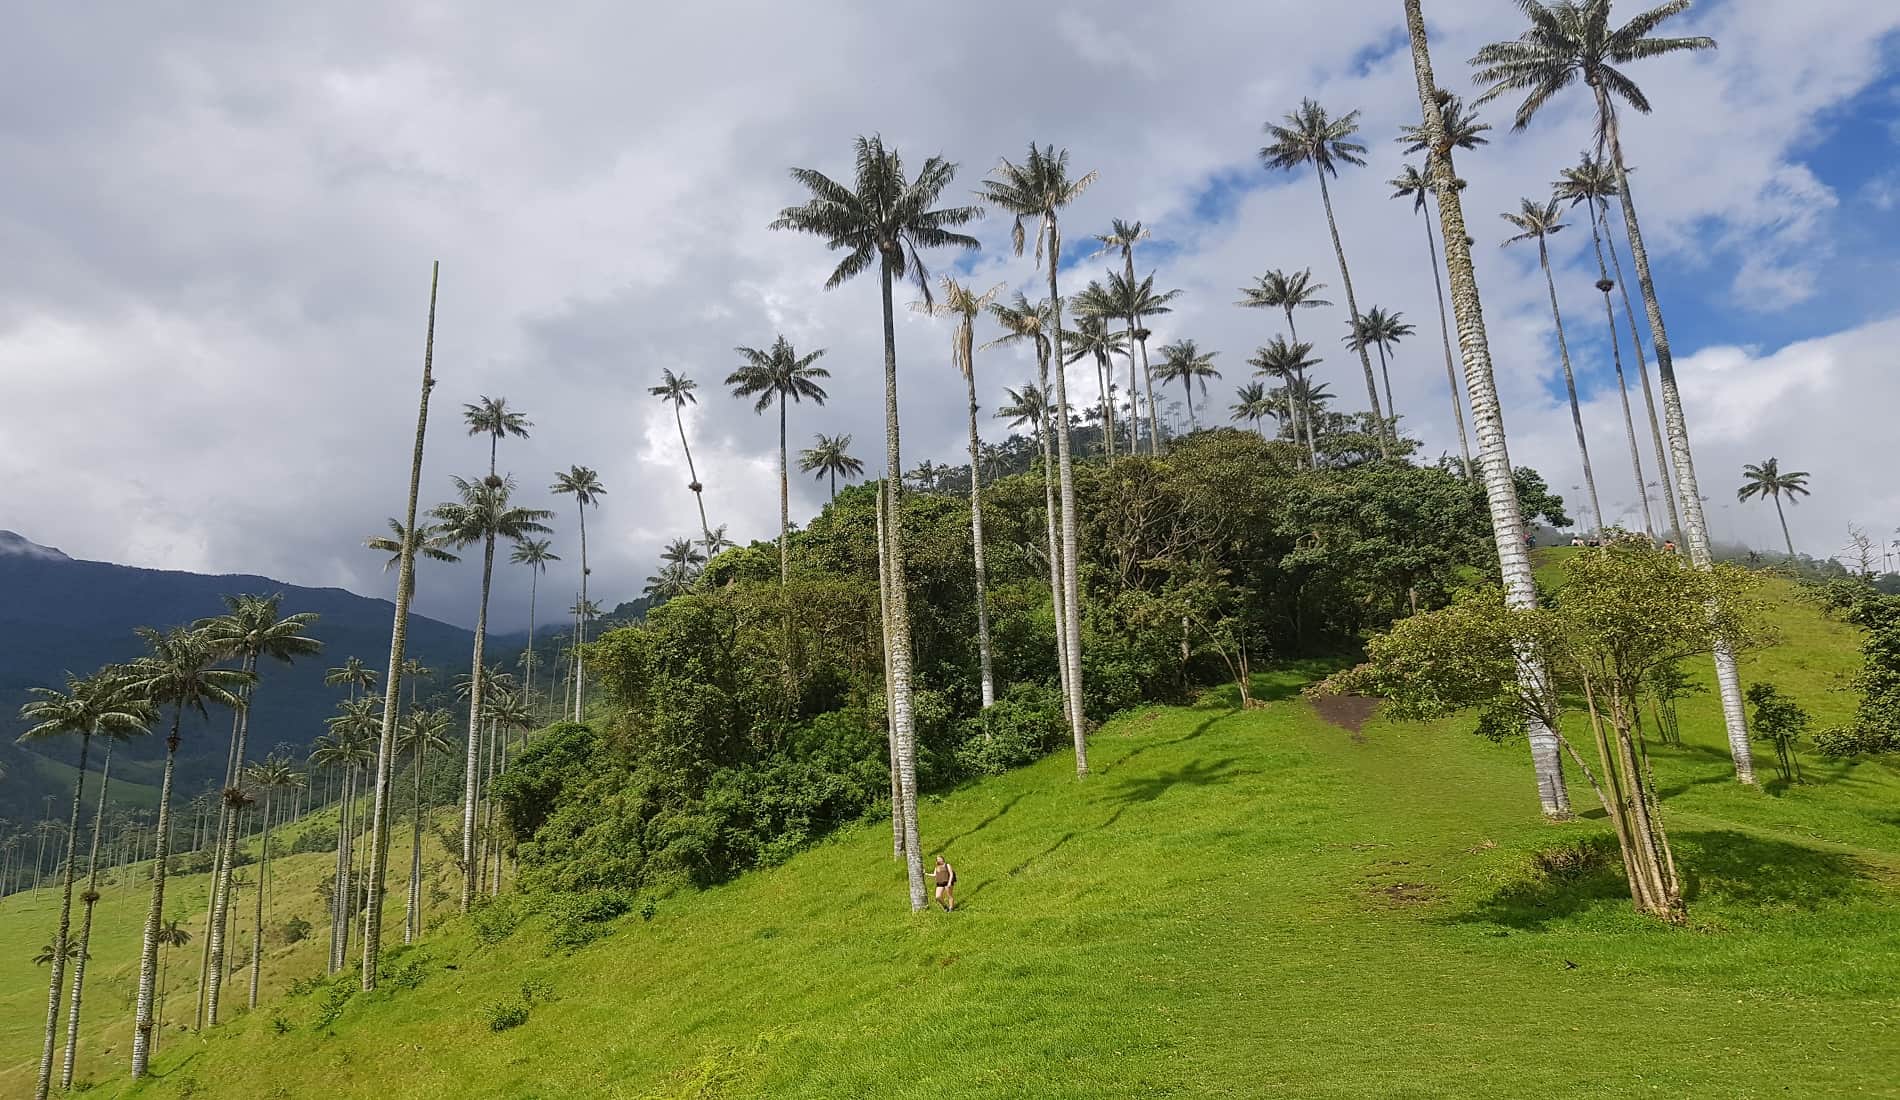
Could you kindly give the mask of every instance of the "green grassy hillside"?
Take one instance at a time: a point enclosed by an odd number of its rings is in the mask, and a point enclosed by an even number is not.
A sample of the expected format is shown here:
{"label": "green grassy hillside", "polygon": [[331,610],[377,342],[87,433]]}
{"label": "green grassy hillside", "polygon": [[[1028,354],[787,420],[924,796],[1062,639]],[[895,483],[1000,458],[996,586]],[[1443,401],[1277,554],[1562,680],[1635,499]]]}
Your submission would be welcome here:
{"label": "green grassy hillside", "polygon": [[[486,944],[471,921],[455,920],[394,962],[414,983],[346,1000],[323,988],[279,999],[209,1035],[171,1035],[149,1082],[133,1087],[99,1060],[88,1075],[106,1096],[463,1098],[1339,1096],[1900,1095],[1900,771],[1887,764],[1829,765],[1806,758],[1809,785],[1752,792],[1732,783],[1713,695],[1683,703],[1685,746],[1656,754],[1670,830],[1689,883],[1690,927],[1676,930],[1633,915],[1614,865],[1555,879],[1536,870],[1537,851],[1607,836],[1598,810],[1559,826],[1539,821],[1523,745],[1493,746],[1454,726],[1335,725],[1297,694],[1314,669],[1262,677],[1263,709],[1239,712],[1219,693],[1190,708],[1154,708],[1117,718],[1094,737],[1091,776],[1078,782],[1065,755],[925,802],[925,841],[960,867],[962,908],[909,915],[886,823],[856,827],[774,869],[618,919],[605,937],[574,950],[556,949],[538,916]],[[1828,723],[1852,708],[1841,681],[1854,665],[1852,632],[1784,599],[1784,646],[1748,657],[1744,675],[1774,680]],[[38,1021],[29,1004],[45,987],[0,1000],[8,1062]],[[486,1013],[524,999],[526,1023],[493,1032]],[[16,990],[35,968],[0,959],[0,989]],[[7,943],[25,943],[18,912],[0,906]],[[95,1002],[124,1016],[123,986]],[[320,950],[279,970],[318,970]]]}

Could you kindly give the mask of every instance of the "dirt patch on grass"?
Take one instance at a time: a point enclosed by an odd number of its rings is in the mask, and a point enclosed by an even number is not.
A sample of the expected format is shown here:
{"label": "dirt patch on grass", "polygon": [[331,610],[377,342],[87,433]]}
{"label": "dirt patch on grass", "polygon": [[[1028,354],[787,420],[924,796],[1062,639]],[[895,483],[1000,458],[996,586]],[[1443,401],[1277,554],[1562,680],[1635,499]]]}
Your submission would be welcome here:
{"label": "dirt patch on grass", "polygon": [[1311,701],[1316,713],[1325,721],[1348,731],[1355,741],[1364,743],[1365,739],[1361,731],[1364,724],[1376,711],[1380,701],[1372,697],[1353,695],[1329,695],[1316,696]]}
{"label": "dirt patch on grass", "polygon": [[1425,904],[1437,900],[1437,892],[1431,885],[1422,883],[1395,882],[1375,887],[1370,891],[1373,896],[1380,899],[1393,906],[1403,906]]}

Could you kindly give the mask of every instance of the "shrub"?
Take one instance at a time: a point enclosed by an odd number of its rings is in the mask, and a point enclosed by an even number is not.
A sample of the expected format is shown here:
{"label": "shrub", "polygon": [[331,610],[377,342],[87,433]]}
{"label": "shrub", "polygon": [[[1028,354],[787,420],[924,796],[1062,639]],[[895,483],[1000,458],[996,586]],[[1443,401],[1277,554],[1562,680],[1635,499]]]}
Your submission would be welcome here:
{"label": "shrub", "polygon": [[552,895],[542,901],[542,910],[549,919],[551,947],[569,950],[579,948],[607,933],[606,924],[632,909],[632,894],[618,890],[598,889],[581,893]]}
{"label": "shrub", "polygon": [[329,1029],[339,1018],[357,989],[357,983],[347,972],[338,980],[327,986],[319,1002],[314,1025],[320,1031]]}
{"label": "shrub", "polygon": [[274,1010],[270,1017],[269,1022],[274,1034],[281,1035],[288,1034],[293,1028],[292,1022],[280,1010]]}
{"label": "shrub", "polygon": [[480,899],[471,907],[469,918],[478,940],[485,945],[496,944],[512,935],[521,922],[522,915],[516,907],[513,895],[504,895],[497,897]]}
{"label": "shrub", "polygon": [[308,938],[313,930],[309,921],[299,916],[292,916],[282,924],[280,935],[284,943],[288,944],[299,942]]}
{"label": "shrub", "polygon": [[[337,843],[337,831],[335,825],[318,821],[311,823],[294,837],[288,849],[288,854],[295,854],[319,851],[333,851]],[[272,850],[276,852],[275,842]]]}
{"label": "shrub", "polygon": [[964,721],[964,740],[956,754],[958,765],[967,774],[996,774],[1035,761],[1063,743],[1067,732],[1059,692],[1034,684],[1017,684],[987,710]]}
{"label": "shrub", "polygon": [[530,1005],[517,999],[492,1003],[482,1010],[482,1015],[492,1033],[504,1031],[526,1024],[530,1014]]}
{"label": "shrub", "polygon": [[1586,878],[1603,868],[1608,862],[1605,852],[1599,847],[1586,841],[1579,841],[1540,850],[1532,855],[1533,866],[1543,878],[1566,884]]}

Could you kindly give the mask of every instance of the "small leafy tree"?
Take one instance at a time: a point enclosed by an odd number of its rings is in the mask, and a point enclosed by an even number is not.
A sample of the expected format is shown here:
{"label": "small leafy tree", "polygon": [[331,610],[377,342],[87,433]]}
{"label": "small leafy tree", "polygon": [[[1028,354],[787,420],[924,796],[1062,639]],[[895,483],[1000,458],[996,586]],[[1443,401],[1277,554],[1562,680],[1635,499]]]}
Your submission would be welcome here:
{"label": "small leafy tree", "polygon": [[1811,718],[1806,710],[1784,695],[1772,683],[1762,682],[1751,685],[1744,695],[1752,708],[1756,737],[1774,742],[1776,751],[1778,772],[1785,781],[1793,783],[1803,782],[1793,745],[1811,724]]}
{"label": "small leafy tree", "polygon": [[1677,701],[1685,696],[1707,690],[1703,686],[1690,679],[1679,662],[1659,664],[1646,679],[1645,685],[1651,702],[1651,709],[1661,740],[1666,744],[1681,745],[1679,717],[1677,710]]}

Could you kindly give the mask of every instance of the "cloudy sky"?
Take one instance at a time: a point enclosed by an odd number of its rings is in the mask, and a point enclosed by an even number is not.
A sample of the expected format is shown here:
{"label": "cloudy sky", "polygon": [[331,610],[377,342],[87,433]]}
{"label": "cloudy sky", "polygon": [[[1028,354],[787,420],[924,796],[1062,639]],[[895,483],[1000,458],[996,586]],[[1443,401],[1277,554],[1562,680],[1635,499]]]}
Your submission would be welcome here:
{"label": "cloudy sky", "polygon": [[[1431,455],[1456,450],[1421,222],[1384,184],[1403,161],[1391,137],[1418,113],[1398,0],[1200,4],[890,4],[797,4],[189,4],[17,6],[0,53],[0,524],[79,557],[210,572],[242,571],[385,596],[392,585],[360,542],[400,508],[406,484],[431,259],[443,265],[425,503],[486,459],[459,426],[460,403],[500,393],[535,420],[534,438],[502,446],[527,500],[561,508],[555,591],[572,586],[572,507],[544,493],[554,471],[576,462],[598,468],[610,494],[589,524],[596,590],[608,605],[637,593],[663,541],[698,527],[671,414],[645,391],[667,366],[700,380],[702,403],[687,418],[712,520],[749,539],[775,527],[774,426],[721,388],[738,344],[826,348],[831,403],[792,409],[793,440],[849,432],[872,469],[881,466],[876,287],[868,278],[825,293],[829,256],[816,240],[765,230],[779,208],[800,198],[787,166],[846,173],[852,136],[878,130],[913,161],[937,152],[960,164],[953,200],[1032,139],[1064,146],[1101,180],[1067,215],[1072,283],[1098,271],[1082,239],[1117,217],[1142,219],[1157,233],[1138,261],[1185,294],[1157,332],[1220,350],[1214,399],[1224,411],[1252,349],[1278,331],[1273,317],[1233,307],[1237,287],[1269,267],[1311,267],[1344,306],[1313,177],[1263,172],[1260,127],[1313,95],[1338,114],[1358,107],[1371,164],[1344,170],[1333,191],[1360,305],[1400,310],[1419,328],[1394,365],[1397,408]],[[1845,545],[1850,523],[1895,539],[1900,495],[1887,463],[1900,399],[1900,6],[1852,0],[1707,0],[1671,29],[1715,35],[1719,52],[1645,63],[1634,72],[1658,108],[1624,127],[1717,538],[1776,544],[1772,509],[1733,501],[1741,463],[1771,456],[1812,473],[1814,494],[1791,514],[1800,549],[1826,555]],[[1584,103],[1574,94],[1461,163],[1514,461],[1538,466],[1568,498],[1580,475],[1535,251],[1498,249],[1519,195],[1539,195],[1590,139]],[[1604,510],[1628,523],[1639,516],[1585,227],[1558,236],[1554,257]],[[904,314],[898,330],[907,459],[956,460],[961,429],[946,323]],[[1521,27],[1507,0],[1427,0],[1440,82],[1469,91],[1464,57]],[[1028,284],[1032,265],[1009,254],[1007,218],[981,224],[984,251],[957,264],[977,283]],[[1356,365],[1338,344],[1344,309],[1312,314],[1327,380],[1350,408],[1364,400]],[[427,574],[420,610],[456,622],[472,620],[474,568]],[[1029,359],[1000,351],[978,361],[984,404],[1034,373]],[[503,572],[495,617],[504,626],[525,622],[527,577]],[[794,517],[822,504],[819,485],[798,481]]]}

